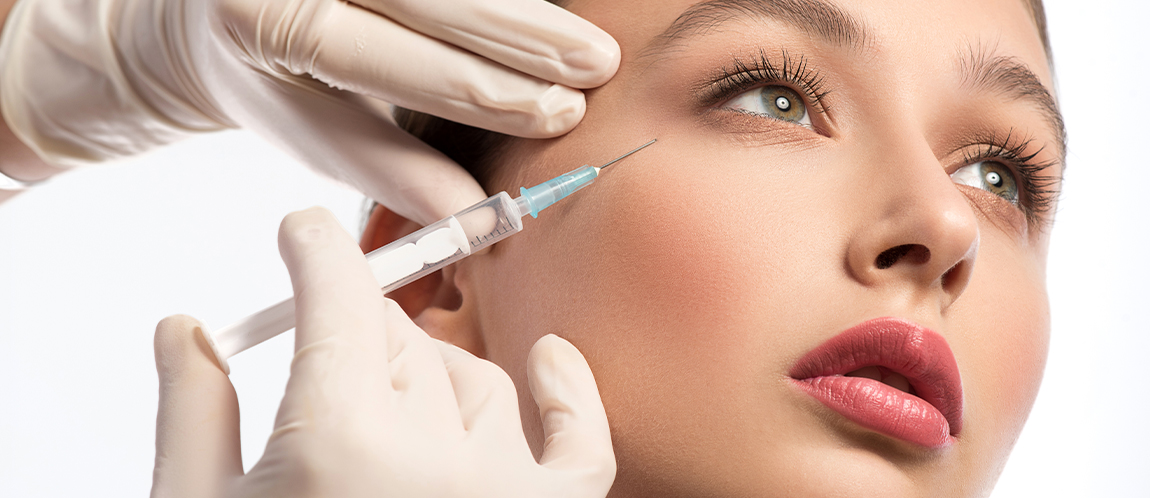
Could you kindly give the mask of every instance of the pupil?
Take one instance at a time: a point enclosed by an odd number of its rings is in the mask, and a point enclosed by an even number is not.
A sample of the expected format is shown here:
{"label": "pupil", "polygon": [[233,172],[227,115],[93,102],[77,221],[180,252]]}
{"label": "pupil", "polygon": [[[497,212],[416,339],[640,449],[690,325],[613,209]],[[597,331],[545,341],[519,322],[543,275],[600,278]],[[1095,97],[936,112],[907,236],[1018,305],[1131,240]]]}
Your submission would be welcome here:
{"label": "pupil", "polygon": [[985,177],[988,183],[994,186],[999,187],[1001,186],[1001,178],[999,174],[995,172],[988,172]]}
{"label": "pupil", "polygon": [[777,97],[775,101],[776,107],[783,111],[786,111],[790,109],[791,105],[790,101],[785,97]]}

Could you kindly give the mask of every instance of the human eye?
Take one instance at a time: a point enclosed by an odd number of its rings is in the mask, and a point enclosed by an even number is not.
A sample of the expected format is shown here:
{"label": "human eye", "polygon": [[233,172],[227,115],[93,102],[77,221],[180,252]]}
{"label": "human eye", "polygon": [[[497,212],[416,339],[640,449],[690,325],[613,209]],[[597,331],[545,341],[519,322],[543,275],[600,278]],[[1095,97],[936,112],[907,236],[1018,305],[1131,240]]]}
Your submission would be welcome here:
{"label": "human eye", "polygon": [[761,49],[756,57],[748,60],[736,58],[730,68],[725,69],[704,88],[704,106],[797,124],[812,130],[811,112],[824,112],[823,97],[828,93],[822,90],[822,78],[817,71],[811,68],[803,56],[795,57],[784,50],[776,61],[768,58]]}
{"label": "human eye", "polygon": [[955,183],[984,190],[1005,200],[1024,213],[1030,224],[1040,223],[1057,200],[1061,178],[1050,174],[1055,161],[1036,161],[1043,149],[1028,153],[1034,139],[1017,139],[1013,130],[1000,139],[992,135],[976,140],[964,154],[963,165],[949,175]]}
{"label": "human eye", "polygon": [[796,92],[784,86],[772,85],[754,89],[744,92],[725,104],[723,108],[795,123],[811,129],[810,116],[802,97]]}
{"label": "human eye", "polygon": [[989,161],[979,161],[960,168],[950,175],[955,183],[986,190],[1000,197],[1017,206],[1019,202],[1018,182],[1010,168],[1000,163]]}

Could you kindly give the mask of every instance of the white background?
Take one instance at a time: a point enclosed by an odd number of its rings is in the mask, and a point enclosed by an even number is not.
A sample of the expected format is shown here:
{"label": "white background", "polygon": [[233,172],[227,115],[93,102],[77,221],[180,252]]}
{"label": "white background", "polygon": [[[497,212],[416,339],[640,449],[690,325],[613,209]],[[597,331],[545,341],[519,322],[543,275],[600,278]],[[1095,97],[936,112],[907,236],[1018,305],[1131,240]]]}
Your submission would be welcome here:
{"label": "white background", "polygon": [[[290,284],[277,255],[276,230],[284,213],[313,205],[328,206],[350,230],[359,230],[362,197],[319,178],[244,132],[228,132],[189,141],[134,161],[72,173],[0,206],[0,496],[141,496],[147,494],[151,479],[157,386],[151,341],[156,321],[169,314],[188,313],[217,327],[290,295]],[[1061,100],[1070,131],[1069,169],[1051,252],[1049,284],[1053,315],[1053,339],[1045,382],[1029,422],[993,496],[997,498],[1041,496],[1150,496],[1150,391],[1144,373],[1150,350],[1150,326],[1144,315],[1150,302],[1150,223],[1146,222],[1150,165],[1139,147],[1148,140],[1150,61],[1150,2],[1047,0]],[[241,399],[244,462],[249,468],[262,452],[285,381],[291,349],[290,333],[234,358],[232,378]]]}

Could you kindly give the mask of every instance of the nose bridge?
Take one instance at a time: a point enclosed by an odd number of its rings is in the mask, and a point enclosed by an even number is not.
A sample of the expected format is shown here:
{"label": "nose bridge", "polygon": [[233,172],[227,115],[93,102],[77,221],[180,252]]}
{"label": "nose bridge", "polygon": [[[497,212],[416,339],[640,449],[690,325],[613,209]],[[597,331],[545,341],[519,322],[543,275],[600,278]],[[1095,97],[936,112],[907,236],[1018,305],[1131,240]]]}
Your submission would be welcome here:
{"label": "nose bridge", "polygon": [[976,256],[979,237],[977,218],[965,197],[955,186],[924,137],[911,138],[906,134],[892,134],[885,138],[862,169],[867,171],[861,212],[863,217],[848,247],[847,264],[854,278],[864,285],[872,287],[911,288],[919,292],[938,292],[943,307],[949,306],[966,288]]}

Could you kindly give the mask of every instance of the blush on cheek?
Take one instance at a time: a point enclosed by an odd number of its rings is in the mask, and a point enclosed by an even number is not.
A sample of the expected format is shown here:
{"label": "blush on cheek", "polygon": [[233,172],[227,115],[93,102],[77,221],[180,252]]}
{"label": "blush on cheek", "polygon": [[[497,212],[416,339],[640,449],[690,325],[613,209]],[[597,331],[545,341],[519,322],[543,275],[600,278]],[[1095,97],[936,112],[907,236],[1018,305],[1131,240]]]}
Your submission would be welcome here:
{"label": "blush on cheek", "polygon": [[[698,201],[712,192],[722,191],[723,187],[706,178],[687,178],[662,182],[641,178],[626,183],[644,185],[629,196],[642,202],[627,201],[627,197],[619,196],[606,201],[611,206],[598,223],[599,240],[592,242],[602,256],[596,260],[595,277],[626,305],[618,307],[621,313],[640,313],[645,315],[639,323],[663,323],[666,327],[650,327],[663,333],[676,333],[676,338],[690,341],[702,329],[709,332],[702,337],[709,341],[717,340],[714,330],[723,328],[723,319],[738,316],[751,292],[746,269],[761,259],[761,251],[750,236],[751,230],[734,220],[735,216],[712,203]],[[619,181],[620,190],[628,187]]]}
{"label": "blush on cheek", "polygon": [[[963,295],[948,311],[961,333],[948,338],[956,351],[962,371],[966,404],[964,434],[972,444],[983,446],[978,453],[983,462],[978,466],[996,473],[1003,465],[1028,416],[1037,395],[1046,360],[1050,329],[1049,312],[1044,285],[1044,271],[1040,263],[1016,253],[1005,244],[985,239],[970,283]],[[984,231],[984,237],[996,237]],[[988,460],[996,465],[985,465]]]}
{"label": "blush on cheek", "polygon": [[757,158],[717,163],[715,152],[701,146],[696,154],[677,150],[665,157],[663,151],[653,147],[585,192],[562,216],[549,221],[560,252],[551,258],[582,269],[562,286],[564,292],[610,320],[605,326],[654,348],[677,348],[698,363],[702,354],[726,363],[745,356],[748,340],[761,341],[770,328],[763,320],[782,312],[796,288],[795,274],[794,263],[810,257],[811,245],[794,227],[812,227],[813,206],[801,185],[810,175],[796,175],[787,168],[774,168]]}

